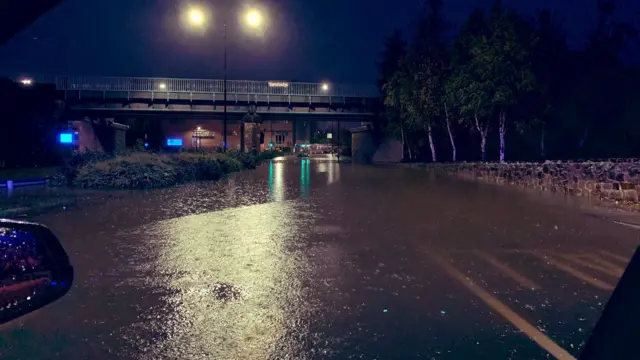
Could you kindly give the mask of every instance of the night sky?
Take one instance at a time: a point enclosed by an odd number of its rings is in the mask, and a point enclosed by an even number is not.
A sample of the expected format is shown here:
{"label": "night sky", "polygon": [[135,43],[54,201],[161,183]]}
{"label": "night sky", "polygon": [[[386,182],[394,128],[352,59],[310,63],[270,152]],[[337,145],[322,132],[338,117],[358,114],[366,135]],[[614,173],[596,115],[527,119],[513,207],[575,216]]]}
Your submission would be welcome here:
{"label": "night sky", "polygon": [[[0,68],[3,75],[38,74],[222,78],[222,28],[217,21],[203,34],[187,31],[180,26],[179,13],[184,0],[110,0],[106,1],[67,0],[0,48]],[[270,27],[262,38],[246,35],[238,26],[235,15],[229,16],[229,79],[260,80],[327,81],[337,83],[371,83],[377,76],[377,62],[384,38],[395,26],[408,32],[421,0],[271,0],[261,3],[270,10]],[[535,10],[547,7],[558,10],[571,36],[571,42],[577,46],[585,40],[581,37],[595,20],[595,0],[512,0],[503,2],[531,16]],[[492,0],[445,0],[446,16],[455,23],[461,23],[473,8],[490,4]],[[207,6],[213,11],[231,13],[242,6],[241,1],[210,1]]]}

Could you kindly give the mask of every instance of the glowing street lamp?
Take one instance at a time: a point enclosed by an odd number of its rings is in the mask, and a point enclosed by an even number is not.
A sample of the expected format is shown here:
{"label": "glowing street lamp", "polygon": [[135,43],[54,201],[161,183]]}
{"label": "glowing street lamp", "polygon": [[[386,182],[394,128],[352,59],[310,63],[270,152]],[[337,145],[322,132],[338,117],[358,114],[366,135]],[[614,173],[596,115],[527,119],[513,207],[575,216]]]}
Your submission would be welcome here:
{"label": "glowing street lamp", "polygon": [[205,15],[203,10],[199,8],[194,7],[189,9],[187,13],[187,17],[191,25],[197,26],[201,26],[204,25],[205,21]]}
{"label": "glowing street lamp", "polygon": [[[224,111],[223,118],[223,151],[226,151],[227,144],[227,59],[227,23],[223,21],[224,37],[224,76],[223,91],[224,95],[223,100],[224,104],[223,107]],[[264,27],[265,19],[263,12],[255,8],[249,8],[243,12],[241,17],[242,21],[247,28],[254,29],[261,29]],[[191,7],[187,9],[186,14],[187,24],[193,28],[202,28],[206,26],[209,16],[205,9],[197,7]],[[244,137],[241,137],[241,148],[244,141]]]}
{"label": "glowing street lamp", "polygon": [[158,85],[159,89],[163,90],[166,89],[166,85],[165,83],[161,83]]}
{"label": "glowing street lamp", "polygon": [[263,22],[263,18],[262,13],[255,9],[250,9],[246,14],[246,24],[253,28],[256,28],[261,26]]}
{"label": "glowing street lamp", "polygon": [[24,78],[20,80],[20,83],[26,86],[29,86],[33,84],[33,80],[29,78]]}
{"label": "glowing street lamp", "polygon": [[324,83],[321,85],[321,89],[326,92],[327,91],[329,90],[329,85],[328,83]]}

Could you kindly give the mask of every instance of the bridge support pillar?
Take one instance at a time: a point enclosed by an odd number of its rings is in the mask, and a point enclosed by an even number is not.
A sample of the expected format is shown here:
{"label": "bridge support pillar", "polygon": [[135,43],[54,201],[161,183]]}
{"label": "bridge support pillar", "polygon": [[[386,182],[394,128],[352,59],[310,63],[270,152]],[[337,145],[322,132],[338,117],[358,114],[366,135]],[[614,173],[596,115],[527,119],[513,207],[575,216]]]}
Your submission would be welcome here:
{"label": "bridge support pillar", "polygon": [[260,151],[260,127],[258,123],[244,123],[244,136],[243,134],[244,145],[243,152],[252,152],[253,150]]}
{"label": "bridge support pillar", "polygon": [[242,122],[240,124],[240,152],[244,152],[245,150],[245,124],[246,123]]}
{"label": "bridge support pillar", "polygon": [[351,152],[352,162],[364,164],[371,163],[376,150],[375,144],[373,140],[373,135],[369,126],[361,126],[350,129],[352,139]]}
{"label": "bridge support pillar", "polygon": [[296,147],[297,137],[297,131],[295,118],[291,120],[292,124],[292,151],[295,151]]}

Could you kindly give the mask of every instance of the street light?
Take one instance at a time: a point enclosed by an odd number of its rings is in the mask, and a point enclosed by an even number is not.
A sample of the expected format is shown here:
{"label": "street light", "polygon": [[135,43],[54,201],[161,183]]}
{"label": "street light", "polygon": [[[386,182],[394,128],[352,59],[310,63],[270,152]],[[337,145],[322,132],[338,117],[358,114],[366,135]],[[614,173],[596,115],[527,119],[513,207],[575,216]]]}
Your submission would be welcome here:
{"label": "street light", "polygon": [[202,9],[193,7],[195,8],[190,8],[187,15],[189,20],[191,24],[197,26],[201,26],[204,24],[205,20],[205,15]]}
{"label": "street light", "polygon": [[29,86],[33,84],[33,80],[29,78],[24,78],[20,80],[20,84],[21,83],[26,86]]}
{"label": "street light", "polygon": [[323,83],[321,87],[323,91],[328,91],[329,89],[329,84],[325,83]]}
{"label": "street light", "polygon": [[[223,22],[224,44],[224,66],[223,99],[224,103],[223,120],[223,151],[226,152],[227,144],[227,25],[226,20]],[[264,13],[256,8],[249,8],[244,11],[243,19],[246,27],[252,29],[258,29],[263,28],[265,21]],[[202,28],[206,26],[207,18],[206,12],[203,8],[193,7],[187,8],[186,17],[190,26],[196,28]]]}
{"label": "street light", "polygon": [[262,25],[263,19],[262,15],[258,10],[254,9],[250,9],[245,15],[247,24],[248,25],[253,28],[256,28]]}

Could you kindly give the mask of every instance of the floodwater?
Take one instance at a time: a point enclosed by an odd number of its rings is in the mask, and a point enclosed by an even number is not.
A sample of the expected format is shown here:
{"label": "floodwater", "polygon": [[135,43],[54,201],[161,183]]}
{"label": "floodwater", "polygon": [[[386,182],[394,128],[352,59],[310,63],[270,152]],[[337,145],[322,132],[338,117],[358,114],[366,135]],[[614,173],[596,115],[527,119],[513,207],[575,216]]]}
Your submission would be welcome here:
{"label": "floodwater", "polygon": [[542,359],[578,356],[629,258],[640,241],[640,231],[583,211],[589,207],[565,201],[563,197],[540,196],[497,186],[431,177],[420,171],[388,167],[369,167],[337,163],[326,157],[307,159],[277,159],[255,170],[238,173],[223,182],[191,184],[174,188],[107,198],[102,202],[41,215],[34,219],[47,225],[56,233],[69,254],[76,271],[74,287],[62,299],[0,328],[0,358],[7,359]]}

